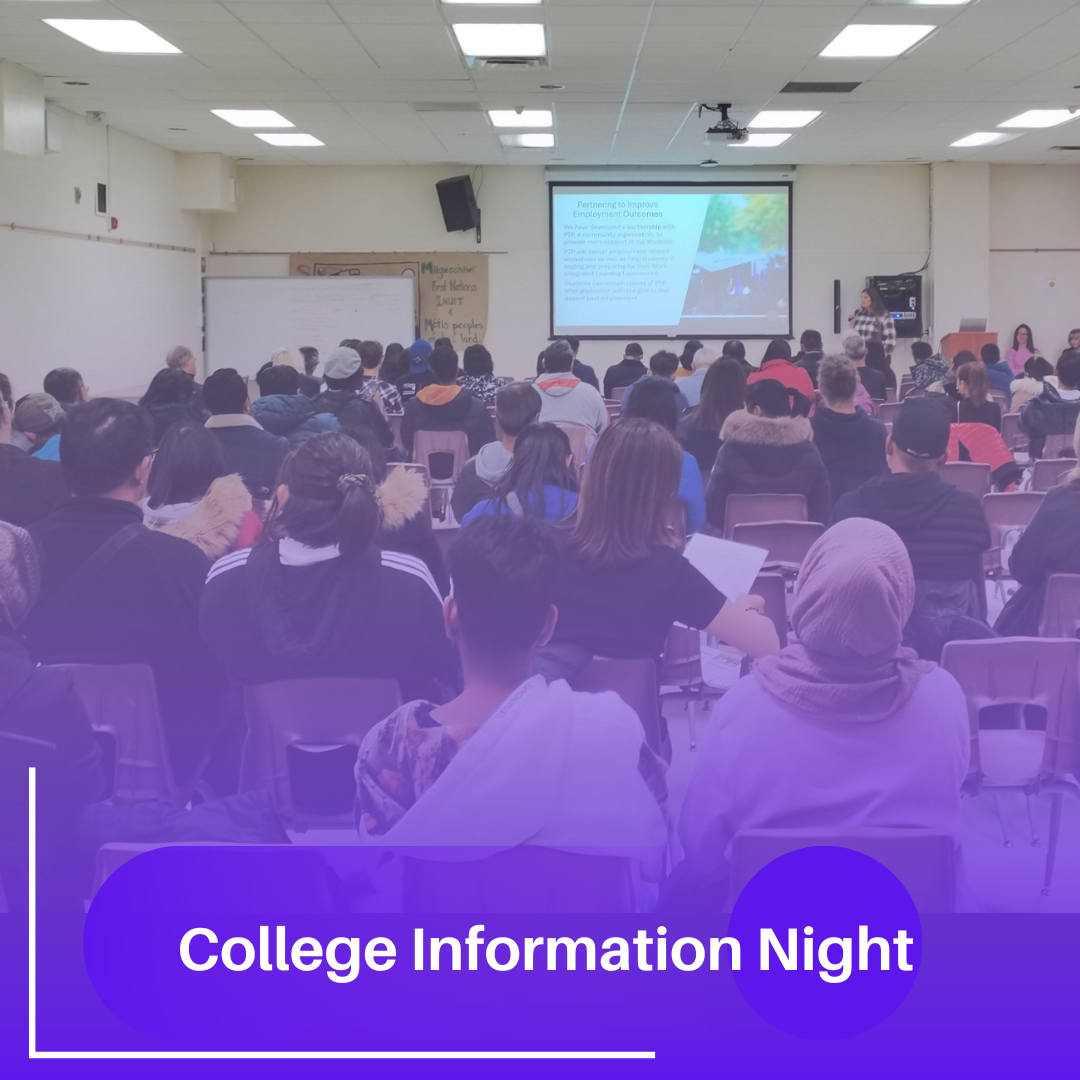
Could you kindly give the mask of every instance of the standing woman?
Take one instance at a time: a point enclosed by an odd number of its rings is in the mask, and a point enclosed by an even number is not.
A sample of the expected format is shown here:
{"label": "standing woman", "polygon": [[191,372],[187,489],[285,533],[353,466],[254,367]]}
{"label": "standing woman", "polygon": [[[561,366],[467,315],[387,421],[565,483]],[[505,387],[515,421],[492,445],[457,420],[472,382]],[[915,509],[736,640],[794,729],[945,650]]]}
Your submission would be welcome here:
{"label": "standing woman", "polygon": [[702,342],[694,338],[685,343],[679,359],[679,366],[676,370],[674,379],[686,378],[692,375],[694,371],[694,356],[703,346]]}
{"label": "standing woman", "polygon": [[1012,348],[1007,351],[1005,358],[1014,375],[1020,375],[1024,370],[1025,363],[1033,356],[1040,355],[1034,343],[1033,336],[1031,329],[1027,324],[1019,324],[1014,332]]}
{"label": "standing woman", "polygon": [[723,357],[709,367],[702,384],[700,402],[679,420],[678,437],[685,451],[694,457],[702,473],[706,475],[711,472],[721,445],[720,432],[728,415],[744,408],[747,381],[743,366],[734,357]]}
{"label": "standing woman", "polygon": [[849,319],[849,323],[855,332],[866,341],[880,341],[888,358],[895,348],[896,336],[895,324],[885,304],[877,290],[870,285],[861,293],[860,308]]}

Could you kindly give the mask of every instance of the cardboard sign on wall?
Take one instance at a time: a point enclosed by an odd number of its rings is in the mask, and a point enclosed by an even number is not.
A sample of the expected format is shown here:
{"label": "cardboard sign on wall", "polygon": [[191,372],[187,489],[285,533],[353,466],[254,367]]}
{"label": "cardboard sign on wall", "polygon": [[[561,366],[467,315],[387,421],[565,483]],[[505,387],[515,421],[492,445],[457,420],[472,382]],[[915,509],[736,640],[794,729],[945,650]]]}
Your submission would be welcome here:
{"label": "cardboard sign on wall", "polygon": [[301,253],[290,256],[289,273],[295,276],[409,276],[416,281],[419,336],[432,340],[448,336],[459,353],[469,344],[483,344],[487,328],[488,312],[488,262],[486,254],[467,253]]}

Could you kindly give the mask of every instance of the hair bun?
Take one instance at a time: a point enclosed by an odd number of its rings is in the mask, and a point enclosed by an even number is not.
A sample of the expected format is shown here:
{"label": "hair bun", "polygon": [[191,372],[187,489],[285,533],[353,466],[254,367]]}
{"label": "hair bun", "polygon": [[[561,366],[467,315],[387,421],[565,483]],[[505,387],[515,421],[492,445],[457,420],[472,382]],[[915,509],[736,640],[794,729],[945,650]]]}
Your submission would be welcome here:
{"label": "hair bun", "polygon": [[353,488],[360,487],[365,491],[371,493],[374,489],[370,478],[365,474],[346,473],[340,476],[337,481],[337,488],[340,494],[344,496],[348,494]]}

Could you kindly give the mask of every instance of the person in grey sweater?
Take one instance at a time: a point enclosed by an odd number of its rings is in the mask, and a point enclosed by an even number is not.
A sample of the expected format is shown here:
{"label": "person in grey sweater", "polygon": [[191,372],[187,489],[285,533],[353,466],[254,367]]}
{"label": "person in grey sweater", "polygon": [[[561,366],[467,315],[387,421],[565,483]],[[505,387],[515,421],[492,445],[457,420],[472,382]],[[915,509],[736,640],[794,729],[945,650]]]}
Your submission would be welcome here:
{"label": "person in grey sweater", "polygon": [[588,429],[590,446],[608,424],[606,407],[598,390],[572,375],[573,352],[568,342],[560,339],[551,344],[543,353],[545,374],[538,377],[533,385],[541,395],[542,403],[539,421],[559,424],[573,424]]}

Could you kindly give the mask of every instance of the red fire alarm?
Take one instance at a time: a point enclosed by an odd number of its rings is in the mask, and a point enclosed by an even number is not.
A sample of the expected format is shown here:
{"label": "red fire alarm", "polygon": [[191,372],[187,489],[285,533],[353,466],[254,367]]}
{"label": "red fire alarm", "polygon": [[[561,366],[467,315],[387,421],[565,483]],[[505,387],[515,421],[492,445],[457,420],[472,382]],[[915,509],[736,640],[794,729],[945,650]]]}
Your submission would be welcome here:
{"label": "red fire alarm", "polygon": [[110,230],[116,230],[119,226],[119,222],[117,217],[114,216],[110,218]]}

